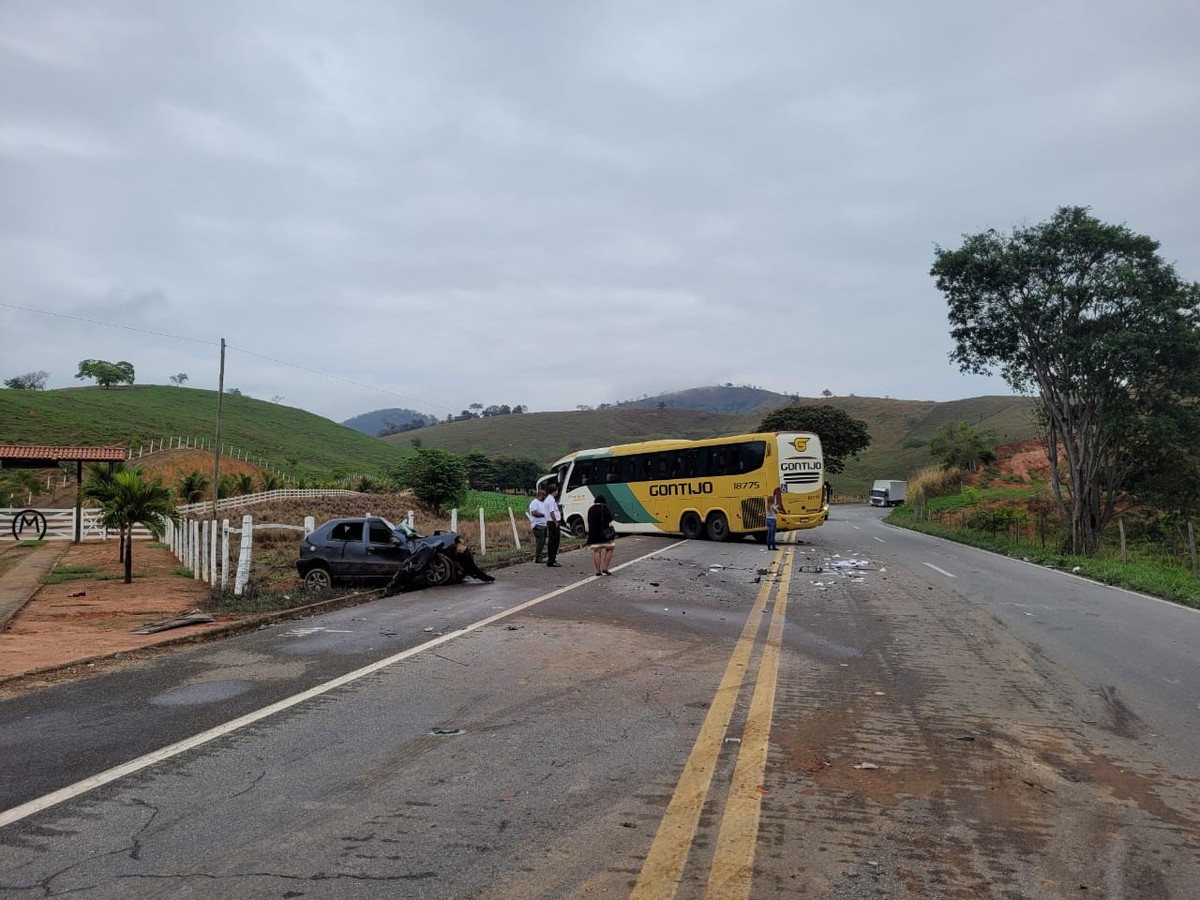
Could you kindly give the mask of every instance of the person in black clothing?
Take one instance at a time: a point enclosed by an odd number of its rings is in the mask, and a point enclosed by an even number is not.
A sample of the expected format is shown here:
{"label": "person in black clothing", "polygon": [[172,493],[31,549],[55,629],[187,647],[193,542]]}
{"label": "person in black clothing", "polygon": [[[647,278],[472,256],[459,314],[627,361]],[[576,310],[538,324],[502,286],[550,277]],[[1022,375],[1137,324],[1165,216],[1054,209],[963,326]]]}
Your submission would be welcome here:
{"label": "person in black clothing", "polygon": [[556,559],[561,539],[561,527],[562,517],[561,508],[558,504],[559,490],[558,485],[552,485],[547,488],[547,494],[544,504],[547,522],[547,530],[546,565],[550,567],[562,567]]}
{"label": "person in black clothing", "polygon": [[612,512],[608,509],[605,497],[596,495],[594,503],[588,510],[587,516],[588,534],[587,541],[593,552],[596,576],[611,575],[610,568],[615,549],[615,531],[612,526],[614,519]]}
{"label": "person in black clothing", "polygon": [[465,577],[470,577],[486,583],[494,582],[495,578],[481,569],[475,559],[472,551],[463,537],[459,536],[456,540],[454,548],[455,554],[454,560],[462,567]]}

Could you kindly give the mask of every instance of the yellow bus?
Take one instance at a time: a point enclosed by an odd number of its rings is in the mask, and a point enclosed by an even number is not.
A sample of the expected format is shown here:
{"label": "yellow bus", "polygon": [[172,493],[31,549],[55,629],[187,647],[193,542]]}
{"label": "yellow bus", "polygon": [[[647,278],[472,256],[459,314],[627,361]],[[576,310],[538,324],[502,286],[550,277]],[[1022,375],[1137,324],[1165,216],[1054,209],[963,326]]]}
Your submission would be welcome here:
{"label": "yellow bus", "polygon": [[675,533],[691,539],[702,538],[718,541],[749,535],[765,541],[767,501],[774,495],[782,507],[777,526],[779,532],[818,527],[828,516],[821,442],[814,433],[762,432],[702,440],[657,440],[574,452],[555,462],[551,473],[539,480],[539,487],[553,482],[562,488],[559,500],[567,530],[581,536],[586,533],[586,513],[597,495],[604,496],[619,533]]}

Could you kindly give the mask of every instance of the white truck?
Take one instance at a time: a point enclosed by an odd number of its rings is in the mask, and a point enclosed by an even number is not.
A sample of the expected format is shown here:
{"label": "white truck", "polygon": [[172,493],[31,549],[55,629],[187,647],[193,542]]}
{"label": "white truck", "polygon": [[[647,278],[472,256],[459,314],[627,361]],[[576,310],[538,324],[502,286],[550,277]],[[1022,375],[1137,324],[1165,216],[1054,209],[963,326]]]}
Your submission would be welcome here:
{"label": "white truck", "polygon": [[906,500],[906,482],[897,480],[875,480],[869,494],[869,505],[888,507],[902,505]]}

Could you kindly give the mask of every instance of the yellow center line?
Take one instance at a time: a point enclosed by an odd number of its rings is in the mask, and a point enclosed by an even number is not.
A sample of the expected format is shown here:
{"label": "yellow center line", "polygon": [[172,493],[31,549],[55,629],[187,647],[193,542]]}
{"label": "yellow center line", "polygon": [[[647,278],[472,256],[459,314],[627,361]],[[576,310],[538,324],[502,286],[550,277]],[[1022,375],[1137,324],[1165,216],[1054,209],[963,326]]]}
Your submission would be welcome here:
{"label": "yellow center line", "polygon": [[758,672],[753,696],[718,836],[705,897],[723,900],[750,897],[754,858],[763,796],[766,791],[764,780],[792,568],[793,549],[788,549],[784,564],[784,575],[778,591]]}
{"label": "yellow center line", "polygon": [[771,592],[774,579],[769,577],[762,582],[755,604],[739,638],[646,858],[631,896],[635,900],[650,898],[657,900],[673,897],[679,885],[716,764]]}

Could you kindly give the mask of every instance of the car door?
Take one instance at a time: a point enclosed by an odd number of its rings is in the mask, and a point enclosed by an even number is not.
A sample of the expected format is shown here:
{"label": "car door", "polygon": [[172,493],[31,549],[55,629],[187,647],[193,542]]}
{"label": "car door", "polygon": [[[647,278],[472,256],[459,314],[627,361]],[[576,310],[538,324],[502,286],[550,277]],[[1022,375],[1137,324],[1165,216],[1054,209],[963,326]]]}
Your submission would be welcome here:
{"label": "car door", "polygon": [[390,579],[395,572],[406,553],[396,542],[394,533],[384,520],[375,518],[367,519],[366,538],[362,576],[377,579]]}
{"label": "car door", "polygon": [[330,558],[331,571],[334,577],[349,578],[361,576],[366,565],[366,543],[364,539],[365,519],[348,519],[342,521],[331,532],[331,542],[340,545],[336,548],[337,558]]}

